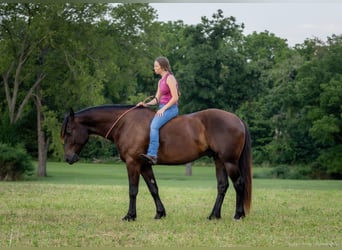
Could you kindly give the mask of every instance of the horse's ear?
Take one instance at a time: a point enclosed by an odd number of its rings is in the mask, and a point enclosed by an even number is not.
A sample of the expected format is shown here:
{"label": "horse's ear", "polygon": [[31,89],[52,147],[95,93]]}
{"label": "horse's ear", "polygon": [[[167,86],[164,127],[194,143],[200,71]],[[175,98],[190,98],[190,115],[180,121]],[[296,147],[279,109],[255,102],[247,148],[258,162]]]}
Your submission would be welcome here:
{"label": "horse's ear", "polygon": [[70,108],[69,118],[70,117],[72,119],[74,119],[74,112],[72,108]]}

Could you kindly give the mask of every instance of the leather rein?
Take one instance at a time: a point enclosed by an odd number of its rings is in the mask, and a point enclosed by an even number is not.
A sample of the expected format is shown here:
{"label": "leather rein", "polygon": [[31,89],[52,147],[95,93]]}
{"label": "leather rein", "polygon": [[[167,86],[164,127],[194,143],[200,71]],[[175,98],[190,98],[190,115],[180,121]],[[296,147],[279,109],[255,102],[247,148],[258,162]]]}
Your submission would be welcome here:
{"label": "leather rein", "polygon": [[[119,121],[122,117],[123,117],[129,112],[139,107],[139,106],[136,105],[131,108],[127,110],[118,117],[114,122],[106,134],[105,136],[106,140],[108,136],[111,132],[115,126]],[[156,97],[154,96],[150,96],[146,98],[143,102],[144,103],[146,103],[149,99],[154,98]]]}

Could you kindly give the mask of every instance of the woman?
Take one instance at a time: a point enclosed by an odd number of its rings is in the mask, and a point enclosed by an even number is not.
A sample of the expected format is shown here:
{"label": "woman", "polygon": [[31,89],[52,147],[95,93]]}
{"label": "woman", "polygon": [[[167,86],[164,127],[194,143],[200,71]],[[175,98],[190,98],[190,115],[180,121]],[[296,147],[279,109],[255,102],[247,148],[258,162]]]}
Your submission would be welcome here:
{"label": "woman", "polygon": [[179,110],[178,109],[178,84],[173,74],[172,73],[170,63],[166,57],[158,57],[154,62],[154,69],[155,73],[161,76],[161,79],[159,80],[157,90],[154,99],[147,103],[140,102],[136,105],[141,106],[146,106],[155,105],[159,103],[159,108],[156,113],[150,125],[150,141],[148,149],[147,154],[141,154],[140,157],[144,160],[148,162],[154,166],[157,162],[157,156],[159,145],[159,129],[166,123],[173,118],[178,115]]}

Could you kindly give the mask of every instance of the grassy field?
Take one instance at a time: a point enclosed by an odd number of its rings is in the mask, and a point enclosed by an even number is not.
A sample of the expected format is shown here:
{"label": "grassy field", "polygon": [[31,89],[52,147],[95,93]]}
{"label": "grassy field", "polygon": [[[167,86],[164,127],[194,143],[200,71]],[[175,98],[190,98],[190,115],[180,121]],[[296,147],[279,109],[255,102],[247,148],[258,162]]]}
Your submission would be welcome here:
{"label": "grassy field", "polygon": [[241,247],[245,246],[260,247],[298,246],[321,247],[342,247],[342,181],[336,181],[255,179],[253,183],[253,200],[251,213],[244,219],[239,221],[233,221],[235,201],[235,191],[230,187],[222,208],[222,220],[209,221],[205,219],[212,209],[216,195],[216,184],[214,168],[193,166],[193,176],[184,176],[185,166],[172,167],[164,166],[154,167],[161,197],[167,212],[167,218],[158,221],[154,220],[155,208],[151,197],[142,179],[137,204],[137,221],[133,222],[120,221],[128,210],[128,183],[125,167],[121,164],[108,165],[79,163],[71,166],[64,163],[49,163],[48,168],[49,177],[13,183],[0,182],[0,248],[12,246],[17,247],[88,246],[157,247]]}

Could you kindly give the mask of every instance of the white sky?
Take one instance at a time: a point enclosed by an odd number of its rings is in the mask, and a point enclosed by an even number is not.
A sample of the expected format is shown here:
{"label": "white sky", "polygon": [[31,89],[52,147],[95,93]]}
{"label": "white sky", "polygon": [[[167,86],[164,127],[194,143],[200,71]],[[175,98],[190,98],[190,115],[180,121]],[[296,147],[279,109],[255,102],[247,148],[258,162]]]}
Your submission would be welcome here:
{"label": "white sky", "polygon": [[320,2],[306,3],[248,3],[149,3],[153,8],[157,10],[158,20],[163,22],[170,21],[182,20],[187,24],[197,24],[201,22],[201,17],[205,16],[212,20],[212,14],[216,13],[218,9],[222,9],[224,17],[234,16],[238,24],[245,23],[244,33],[249,34],[254,31],[261,32],[267,30],[279,37],[287,40],[289,45],[292,46],[298,43],[303,43],[306,38],[318,38],[324,41],[333,34],[338,35],[342,35],[342,2],[337,1],[329,1],[325,3]]}

